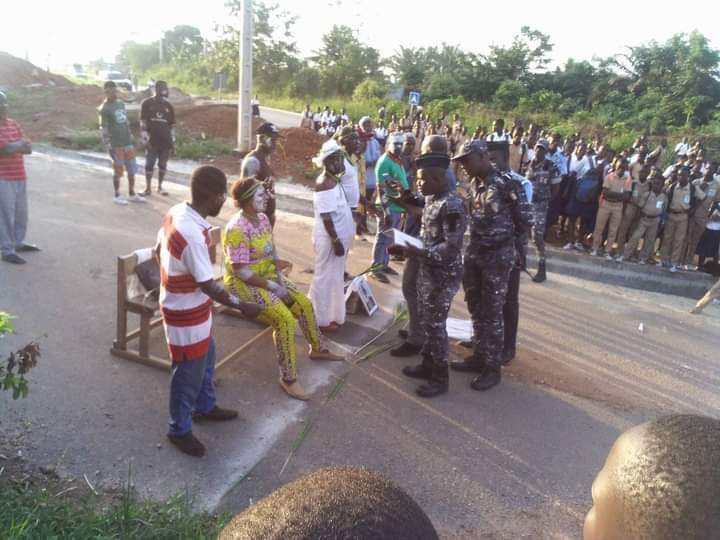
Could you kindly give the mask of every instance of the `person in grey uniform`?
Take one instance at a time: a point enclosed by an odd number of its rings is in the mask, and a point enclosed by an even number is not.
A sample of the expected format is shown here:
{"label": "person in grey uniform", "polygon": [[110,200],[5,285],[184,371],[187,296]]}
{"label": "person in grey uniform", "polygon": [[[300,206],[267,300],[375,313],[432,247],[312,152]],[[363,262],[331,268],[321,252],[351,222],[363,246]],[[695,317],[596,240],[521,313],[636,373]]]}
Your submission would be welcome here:
{"label": "person in grey uniform", "polygon": [[518,187],[507,175],[500,173],[491,162],[486,141],[475,140],[466,144],[454,159],[458,160],[471,178],[470,195],[470,241],[465,252],[463,275],[463,285],[473,324],[473,355],[469,361],[453,362],[452,367],[458,371],[480,371],[470,384],[472,388],[479,391],[491,389],[501,381],[502,354],[504,347],[504,328],[503,313],[511,270],[515,259],[515,247],[514,243],[516,223],[521,223]]}
{"label": "person in grey uniform", "polygon": [[462,275],[462,247],[466,221],[464,205],[459,197],[448,189],[445,173],[451,162],[447,154],[430,153],[422,155],[416,160],[418,167],[418,189],[427,199],[422,215],[422,232],[423,248],[407,246],[403,249],[409,257],[417,259],[419,263],[418,282],[418,305],[424,339],[421,351],[422,361],[419,365],[405,367],[402,371],[406,376],[426,380],[416,391],[422,397],[433,397],[448,391],[448,339],[446,327],[446,319],[454,297],[459,288]]}
{"label": "person in grey uniform", "polygon": [[[406,357],[415,355],[420,353],[424,338],[421,317],[419,313],[418,286],[419,258],[410,257],[406,260],[402,277],[402,291],[408,308],[408,329],[399,330],[399,334],[403,341],[399,346],[391,349],[390,354],[396,357]],[[411,230],[405,230],[406,234],[416,237],[420,236],[420,225],[425,198],[416,191],[411,194],[407,194],[396,201],[407,210],[408,219],[413,218],[417,220],[418,228]],[[438,154],[448,156],[448,143],[445,137],[438,135],[429,135],[423,140],[421,154]],[[457,181],[452,168],[448,167],[445,174],[447,185],[450,192],[455,193]]]}

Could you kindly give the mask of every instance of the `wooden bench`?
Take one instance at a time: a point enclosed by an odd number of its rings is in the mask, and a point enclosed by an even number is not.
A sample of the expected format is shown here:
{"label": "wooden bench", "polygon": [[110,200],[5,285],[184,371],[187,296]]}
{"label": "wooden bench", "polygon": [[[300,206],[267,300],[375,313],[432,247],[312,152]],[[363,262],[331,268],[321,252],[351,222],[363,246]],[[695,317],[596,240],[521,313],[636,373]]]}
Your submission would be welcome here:
{"label": "wooden bench", "polygon": [[[159,315],[159,305],[157,300],[148,295],[142,286],[130,288],[131,282],[137,280],[135,272],[138,265],[138,252],[118,257],[117,266],[117,312],[116,337],[110,350],[114,356],[163,369],[171,369],[172,361],[150,354],[150,333],[152,329],[162,325],[162,319]],[[217,227],[213,227],[210,232],[209,255],[213,265],[216,279],[222,279],[222,267],[218,262],[217,250],[221,242],[221,230]],[[263,327],[255,336],[216,362],[216,369],[235,358],[270,331],[270,327]],[[239,318],[245,318],[239,311],[216,305],[215,312]],[[137,329],[128,332],[128,313],[139,315],[140,323]],[[138,349],[129,348],[129,343],[139,338]]]}

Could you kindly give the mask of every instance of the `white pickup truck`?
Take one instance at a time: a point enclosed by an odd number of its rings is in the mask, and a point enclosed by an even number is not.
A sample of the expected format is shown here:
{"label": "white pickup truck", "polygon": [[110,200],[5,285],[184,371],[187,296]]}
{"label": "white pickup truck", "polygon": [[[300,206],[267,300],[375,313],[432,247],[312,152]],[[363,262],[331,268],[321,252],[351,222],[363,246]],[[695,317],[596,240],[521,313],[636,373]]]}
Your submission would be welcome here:
{"label": "white pickup truck", "polygon": [[127,75],[119,71],[111,71],[100,71],[98,74],[98,79],[102,82],[111,81],[115,82],[117,86],[129,92],[134,91],[133,84],[131,80],[127,76]]}

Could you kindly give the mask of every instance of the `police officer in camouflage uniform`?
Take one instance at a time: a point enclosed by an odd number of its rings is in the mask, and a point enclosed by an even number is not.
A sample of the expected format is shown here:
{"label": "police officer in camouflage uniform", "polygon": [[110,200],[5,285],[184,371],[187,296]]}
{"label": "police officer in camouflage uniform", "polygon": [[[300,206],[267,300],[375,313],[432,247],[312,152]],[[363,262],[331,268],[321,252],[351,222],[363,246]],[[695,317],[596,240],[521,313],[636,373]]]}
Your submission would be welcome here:
{"label": "police officer in camouflage uniform", "polygon": [[532,227],[534,218],[534,210],[533,203],[534,189],[532,184],[527,178],[512,171],[509,166],[509,144],[505,142],[488,142],[489,157],[497,169],[505,174],[509,174],[509,181],[513,186],[518,196],[520,223],[515,223],[515,233],[514,237],[515,249],[515,259],[509,277],[506,299],[503,309],[504,331],[504,345],[502,355],[502,362],[505,366],[514,359],[516,352],[517,335],[519,319],[519,293],[521,272],[527,272],[526,263],[526,257],[528,242],[528,234]]}
{"label": "police officer in camouflage uniform", "polygon": [[470,384],[474,390],[487,390],[498,384],[501,378],[502,353],[504,346],[503,308],[505,304],[510,274],[515,258],[514,237],[517,223],[521,223],[519,202],[520,196],[509,175],[500,173],[491,162],[486,141],[476,140],[466,144],[453,160],[458,160],[471,178],[470,195],[470,241],[464,256],[463,283],[467,303],[473,322],[473,356],[471,360],[453,363],[452,368],[458,371],[480,371]]}
{"label": "police officer in camouflage uniform", "polygon": [[405,252],[411,257],[416,257],[419,261],[418,291],[419,309],[424,337],[421,365],[404,367],[403,372],[406,376],[427,380],[416,391],[422,397],[433,397],[448,391],[448,337],[446,327],[446,320],[453,299],[459,288],[462,276],[462,252],[463,238],[466,225],[465,209],[461,199],[448,189],[446,173],[450,160],[447,154],[429,153],[420,156],[416,161],[418,167],[417,178],[418,189],[426,198],[422,216],[422,234],[423,248],[405,247]]}
{"label": "police officer in camouflage uniform", "polygon": [[552,196],[553,186],[561,182],[560,173],[556,166],[546,155],[549,145],[545,139],[538,139],[535,148],[535,155],[528,165],[525,171],[525,176],[529,179],[533,186],[534,223],[532,230],[534,242],[538,253],[538,271],[533,278],[534,282],[538,283],[546,281],[546,269],[545,238],[549,206]]}

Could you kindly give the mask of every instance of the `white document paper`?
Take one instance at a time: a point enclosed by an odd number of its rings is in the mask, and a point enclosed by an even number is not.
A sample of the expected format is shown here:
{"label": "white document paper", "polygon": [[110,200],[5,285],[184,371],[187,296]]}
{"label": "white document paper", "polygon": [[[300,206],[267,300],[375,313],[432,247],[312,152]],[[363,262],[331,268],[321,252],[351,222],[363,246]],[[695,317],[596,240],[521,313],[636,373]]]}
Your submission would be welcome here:
{"label": "white document paper", "polygon": [[403,247],[412,246],[422,250],[424,246],[423,243],[420,239],[411,236],[397,229],[392,229],[383,233],[387,235],[392,239],[394,245]]}
{"label": "white document paper", "polygon": [[447,333],[449,338],[462,341],[469,341],[472,337],[473,332],[471,320],[448,318],[446,322]]}

